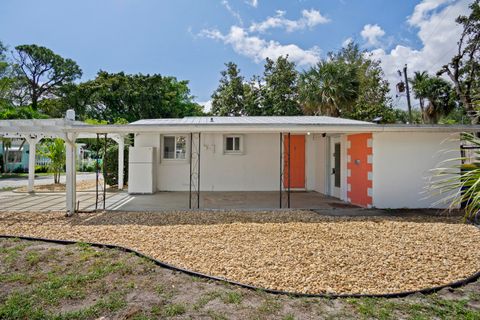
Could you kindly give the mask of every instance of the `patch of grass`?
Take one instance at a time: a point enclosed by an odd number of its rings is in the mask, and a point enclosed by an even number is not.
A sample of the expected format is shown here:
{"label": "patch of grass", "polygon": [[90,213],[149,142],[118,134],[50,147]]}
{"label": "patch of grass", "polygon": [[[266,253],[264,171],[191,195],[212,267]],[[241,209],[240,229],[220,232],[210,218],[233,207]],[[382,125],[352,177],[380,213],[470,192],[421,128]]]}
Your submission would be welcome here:
{"label": "patch of grass", "polygon": [[57,276],[49,273],[47,280],[39,285],[33,290],[32,294],[46,305],[59,305],[61,299],[80,299],[85,297],[85,288],[83,279],[77,275],[73,274],[62,276]]}
{"label": "patch of grass", "polygon": [[222,296],[222,300],[224,303],[235,304],[239,304],[241,303],[243,299],[243,295],[240,293],[235,291],[232,291],[228,292]]}
{"label": "patch of grass", "polygon": [[427,315],[432,315],[443,319],[447,318],[464,319],[480,319],[480,310],[472,310],[467,307],[468,301],[467,299],[454,301],[443,299],[435,297],[431,300],[433,303],[428,304]]}
{"label": "patch of grass", "polygon": [[468,296],[470,300],[476,301],[480,301],[480,292],[470,292]]}
{"label": "patch of grass", "polygon": [[164,307],[164,315],[170,317],[171,317],[184,314],[186,312],[186,308],[184,304],[169,304]]}
{"label": "patch of grass", "polygon": [[386,302],[389,301],[384,299],[368,298],[362,298],[358,299],[348,299],[347,301],[351,304],[356,307],[357,311],[365,318],[373,318],[382,320],[393,319],[393,312],[395,305],[393,302]]}
{"label": "patch of grass", "polygon": [[40,261],[41,259],[39,253],[35,251],[29,251],[26,256],[26,261],[27,261],[29,265],[33,266],[37,265]]}
{"label": "patch of grass", "polygon": [[8,296],[8,297],[4,303],[0,305],[0,319],[6,319],[17,320],[30,319],[34,320],[39,319],[44,319],[48,316],[43,309],[35,305],[31,296],[24,293],[20,293],[16,292]]}
{"label": "patch of grass", "polygon": [[30,284],[33,282],[34,278],[31,276],[27,274],[21,273],[14,273],[10,274],[0,274],[0,283],[5,282],[3,283],[14,282],[18,282],[26,284]]}
{"label": "patch of grass", "polygon": [[220,313],[213,310],[208,310],[207,313],[209,317],[213,320],[228,320],[228,318],[224,315]]}
{"label": "patch of grass", "polygon": [[202,308],[211,301],[221,297],[222,295],[220,292],[216,291],[212,291],[205,294],[204,294],[197,300],[193,306],[194,311],[195,310],[198,310]]}
{"label": "patch of grass", "polygon": [[[0,248],[0,255],[4,255],[4,262],[8,264],[12,264],[14,262],[19,258],[20,254],[23,250],[29,246],[27,243],[20,243],[22,244],[18,244],[11,247],[4,248]],[[17,241],[13,241],[11,242],[15,242]]]}
{"label": "patch of grass", "polygon": [[271,298],[265,298],[262,303],[258,308],[257,310],[262,313],[266,314],[270,314],[278,312],[282,307],[281,303],[275,299]]}
{"label": "patch of grass", "polygon": [[293,314],[289,314],[285,315],[282,319],[283,320],[295,320],[295,318]]}
{"label": "patch of grass", "polygon": [[104,311],[114,312],[125,308],[127,304],[123,296],[119,293],[115,293],[103,299],[94,304],[94,305],[84,309],[66,313],[59,316],[55,317],[56,320],[78,320],[89,319],[100,316]]}
{"label": "patch of grass", "polygon": [[92,258],[95,258],[104,256],[106,254],[102,251],[96,250],[96,248],[86,243],[77,243],[76,245],[81,249],[80,260],[83,261],[88,261]]}
{"label": "patch of grass", "polygon": [[152,306],[151,311],[150,310],[151,314],[158,316],[161,315],[162,311],[162,308],[158,305],[154,305],[156,306]]}
{"label": "patch of grass", "polygon": [[170,299],[175,295],[174,290],[175,289],[168,289],[162,284],[158,284],[155,288],[155,292],[160,296],[165,299]]}
{"label": "patch of grass", "polygon": [[16,189],[17,188],[19,187],[7,186],[5,187],[0,188],[0,192],[5,191],[11,191]]}

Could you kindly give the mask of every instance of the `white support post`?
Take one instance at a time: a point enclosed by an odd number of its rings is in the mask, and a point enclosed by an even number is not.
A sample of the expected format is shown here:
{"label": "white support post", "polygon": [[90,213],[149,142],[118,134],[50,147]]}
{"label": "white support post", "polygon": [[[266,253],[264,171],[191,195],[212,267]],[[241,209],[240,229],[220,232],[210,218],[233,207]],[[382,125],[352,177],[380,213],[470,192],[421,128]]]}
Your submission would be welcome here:
{"label": "white support post", "polygon": [[67,215],[72,215],[75,213],[76,203],[76,151],[75,142],[77,134],[73,133],[69,133],[65,135],[66,149],[66,205]]}
{"label": "white support post", "polygon": [[123,136],[120,136],[118,142],[118,188],[119,190],[123,190],[124,182],[124,149],[125,145]]}
{"label": "white support post", "polygon": [[29,155],[28,176],[28,182],[27,191],[30,193],[34,192],[34,180],[35,176],[36,154],[36,144],[41,139],[35,136],[26,136],[25,138],[27,142],[29,145]]}

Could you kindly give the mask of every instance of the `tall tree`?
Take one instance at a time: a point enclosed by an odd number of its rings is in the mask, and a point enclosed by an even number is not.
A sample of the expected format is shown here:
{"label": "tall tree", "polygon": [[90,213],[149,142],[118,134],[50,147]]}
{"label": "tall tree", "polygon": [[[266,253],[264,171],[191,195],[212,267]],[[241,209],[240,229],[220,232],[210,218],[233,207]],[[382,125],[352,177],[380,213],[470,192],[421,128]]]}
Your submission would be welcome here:
{"label": "tall tree", "polygon": [[264,85],[261,91],[262,100],[261,102],[262,114],[269,116],[277,115],[280,116],[289,116],[302,114],[298,99],[298,73],[295,68],[295,63],[288,61],[288,54],[286,57],[280,56],[275,61],[267,57],[264,69]]}
{"label": "tall tree", "polygon": [[469,7],[472,10],[468,16],[460,16],[455,20],[458,24],[462,25],[463,29],[458,45],[458,51],[449,64],[444,65],[437,75],[447,74],[450,79],[453,83],[456,92],[467,114],[470,118],[472,124],[478,124],[480,121],[480,110],[477,103],[479,98],[480,86],[480,0],[474,0]]}
{"label": "tall tree", "polygon": [[255,74],[248,83],[244,83],[244,111],[245,115],[252,116],[259,116],[263,115],[263,111],[261,107],[262,103],[263,81],[261,77]]}
{"label": "tall tree", "polygon": [[10,61],[7,58],[6,51],[7,53],[7,48],[0,40],[0,107],[7,104],[11,104],[10,97],[12,79],[11,78],[11,74],[12,70]]}
{"label": "tall tree", "polygon": [[437,77],[428,77],[425,84],[425,94],[427,99],[429,103],[425,108],[423,113],[423,117],[426,123],[433,124],[437,124],[441,116],[445,116],[455,109],[456,105],[452,87],[447,81],[441,78]]}
{"label": "tall tree", "polygon": [[420,109],[422,113],[422,122],[424,123],[426,122],[425,113],[425,100],[427,97],[427,81],[429,78],[428,74],[426,71],[418,72],[420,71],[415,71],[414,76],[413,78],[409,79],[409,81],[412,85],[412,89],[414,93],[414,97],[419,100],[420,108]]}
{"label": "tall tree", "polygon": [[211,111],[214,115],[223,116],[238,116],[245,115],[245,98],[244,77],[240,75],[240,70],[236,64],[232,62],[229,62],[224,65],[228,68],[222,71],[219,85],[212,95],[212,107]]}
{"label": "tall tree", "polygon": [[446,116],[455,109],[456,105],[455,100],[455,95],[452,86],[445,80],[441,78],[429,76],[427,72],[423,71],[424,72],[415,72],[414,77],[408,81],[412,83],[412,88],[415,98],[419,99],[423,123],[434,124],[438,123],[442,116]]}
{"label": "tall tree", "polygon": [[357,78],[357,70],[355,66],[340,61],[328,60],[323,60],[309,70],[301,74],[300,79],[300,98],[305,114],[323,115],[339,117],[344,113],[350,110],[354,104],[358,96],[359,82]]}
{"label": "tall tree", "polygon": [[34,45],[22,45],[15,47],[16,53],[15,59],[16,61],[17,81],[20,85],[17,90],[23,89],[31,104],[33,109],[37,110],[39,100],[45,97],[54,96],[61,87],[81,77],[82,73],[81,69],[73,60],[64,58],[45,47]]}
{"label": "tall tree", "polygon": [[356,75],[358,83],[358,94],[356,99],[352,106],[343,113],[342,116],[358,120],[371,121],[375,119],[381,119],[380,122],[385,123],[392,123],[397,120],[392,106],[392,102],[389,93],[390,90],[388,81],[384,79],[384,74],[379,61],[371,58],[371,53],[360,49],[358,44],[351,42],[337,53],[329,53],[330,60],[337,61],[352,66],[356,69]]}
{"label": "tall tree", "polygon": [[202,115],[202,108],[194,102],[188,86],[188,81],[179,81],[174,77],[162,76],[158,74],[148,75],[139,74],[129,75],[122,72],[118,73],[109,73],[101,70],[95,79],[82,83],[78,86],[64,87],[64,105],[70,105],[84,118],[90,118],[115,123],[122,121],[132,122],[140,119],[163,118],[169,118]]}

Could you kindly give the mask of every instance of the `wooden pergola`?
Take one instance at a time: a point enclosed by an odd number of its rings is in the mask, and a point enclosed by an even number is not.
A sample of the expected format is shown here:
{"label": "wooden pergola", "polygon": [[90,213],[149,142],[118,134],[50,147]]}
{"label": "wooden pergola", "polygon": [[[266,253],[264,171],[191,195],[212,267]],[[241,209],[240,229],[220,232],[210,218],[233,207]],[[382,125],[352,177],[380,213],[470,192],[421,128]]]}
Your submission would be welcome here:
{"label": "wooden pergola", "polygon": [[[66,150],[66,202],[67,214],[73,214],[75,210],[76,198],[76,150],[75,143],[78,138],[97,138],[97,133],[81,132],[83,133],[72,132],[72,127],[77,126],[85,127],[89,125],[79,121],[64,119],[29,119],[27,120],[0,120],[0,137],[25,139],[29,146],[28,184],[27,188],[28,192],[34,192],[35,176],[36,150],[36,146],[43,138],[59,138],[65,140]],[[108,133],[108,137],[114,140],[118,145],[118,188],[123,190],[124,180],[124,152],[125,144],[124,142],[125,134],[121,133]]]}

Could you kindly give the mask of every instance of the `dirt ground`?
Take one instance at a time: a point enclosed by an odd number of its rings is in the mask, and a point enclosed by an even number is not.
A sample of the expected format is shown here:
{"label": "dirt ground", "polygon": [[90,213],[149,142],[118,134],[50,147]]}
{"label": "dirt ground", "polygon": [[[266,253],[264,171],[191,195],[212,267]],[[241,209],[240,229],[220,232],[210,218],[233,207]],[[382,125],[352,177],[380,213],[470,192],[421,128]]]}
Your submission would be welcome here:
{"label": "dirt ground", "polygon": [[480,270],[480,250],[471,250],[480,244],[480,231],[475,227],[458,223],[458,218],[420,217],[326,217],[310,211],[217,212],[188,211],[182,212],[147,213],[117,213],[84,214],[71,218],[66,218],[59,213],[0,213],[0,234],[20,235],[91,242],[110,243],[128,247],[175,266],[206,274],[265,288],[302,293],[362,293],[379,294],[415,290],[442,285],[465,278]]}
{"label": "dirt ground", "polygon": [[386,299],[341,299],[297,298],[284,295],[274,295],[259,291],[245,289],[219,282],[194,277],[162,268],[143,258],[117,250],[92,247],[84,244],[68,245],[13,239],[0,239],[0,319],[134,319],[138,320],[171,318],[180,319],[399,319],[480,319],[480,281],[455,289],[446,289],[431,295],[416,294],[404,298]]}
{"label": "dirt ground", "polygon": [[[67,186],[63,183],[38,185],[34,185],[34,192],[65,192]],[[96,191],[96,180],[83,180],[81,181],[77,181],[76,186],[77,191]],[[27,187],[26,186],[15,189],[16,192],[27,192]],[[103,188],[103,180],[99,182],[100,186],[99,189]],[[106,190],[111,191],[108,185]]]}

